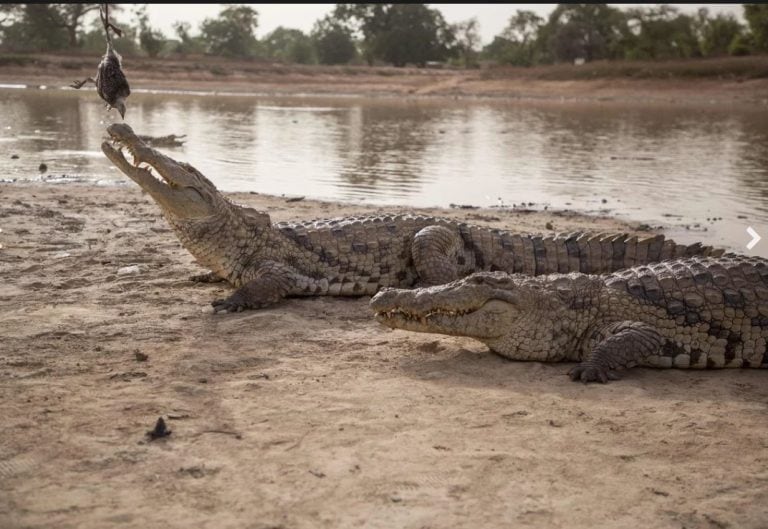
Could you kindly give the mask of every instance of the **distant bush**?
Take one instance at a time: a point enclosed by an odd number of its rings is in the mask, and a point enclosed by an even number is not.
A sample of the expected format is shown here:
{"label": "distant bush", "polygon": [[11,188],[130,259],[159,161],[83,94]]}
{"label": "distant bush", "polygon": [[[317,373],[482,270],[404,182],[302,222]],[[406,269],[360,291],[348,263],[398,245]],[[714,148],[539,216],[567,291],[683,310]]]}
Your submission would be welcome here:
{"label": "distant bush", "polygon": [[258,14],[252,7],[241,5],[230,5],[222,10],[218,17],[214,19],[210,18],[205,19],[201,25],[202,40],[206,43],[208,52],[212,54],[233,57],[252,57],[256,55],[258,43],[254,33],[258,25]]}
{"label": "distant bush", "polygon": [[7,55],[0,55],[0,66],[27,66],[36,64],[37,60],[33,57],[25,55],[5,54]]}
{"label": "distant bush", "polygon": [[743,56],[750,55],[754,46],[750,35],[740,34],[733,39],[728,48],[729,55],[736,56]]}

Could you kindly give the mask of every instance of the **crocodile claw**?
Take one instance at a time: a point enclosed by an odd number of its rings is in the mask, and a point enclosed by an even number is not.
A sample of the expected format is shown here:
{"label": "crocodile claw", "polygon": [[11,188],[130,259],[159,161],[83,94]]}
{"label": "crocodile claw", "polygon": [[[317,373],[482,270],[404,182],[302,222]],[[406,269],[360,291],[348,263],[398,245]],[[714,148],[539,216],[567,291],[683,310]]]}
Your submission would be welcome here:
{"label": "crocodile claw", "polygon": [[189,281],[199,283],[214,283],[223,282],[224,279],[211,272],[208,273],[200,274],[190,276]]}
{"label": "crocodile claw", "polygon": [[571,369],[568,374],[572,381],[580,381],[584,383],[593,382],[600,382],[604,384],[611,380],[619,380],[620,378],[616,371],[604,368],[599,365],[582,363]]}
{"label": "crocodile claw", "polygon": [[211,303],[215,313],[222,312],[240,312],[251,309],[261,309],[266,308],[274,304],[274,300],[253,299],[247,291],[238,290],[227,298],[215,300]]}
{"label": "crocodile claw", "polygon": [[240,312],[251,307],[244,299],[236,293],[225,299],[214,300],[211,304],[214,310],[214,313],[223,312]]}

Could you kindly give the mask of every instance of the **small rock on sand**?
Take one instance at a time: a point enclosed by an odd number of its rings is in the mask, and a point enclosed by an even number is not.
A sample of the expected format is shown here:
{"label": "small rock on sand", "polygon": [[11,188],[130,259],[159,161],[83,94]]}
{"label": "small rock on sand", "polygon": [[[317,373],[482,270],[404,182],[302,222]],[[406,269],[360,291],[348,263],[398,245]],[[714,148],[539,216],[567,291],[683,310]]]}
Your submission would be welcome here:
{"label": "small rock on sand", "polygon": [[123,275],[136,274],[141,273],[141,269],[139,265],[132,265],[130,266],[122,267],[117,270],[117,275],[119,276]]}

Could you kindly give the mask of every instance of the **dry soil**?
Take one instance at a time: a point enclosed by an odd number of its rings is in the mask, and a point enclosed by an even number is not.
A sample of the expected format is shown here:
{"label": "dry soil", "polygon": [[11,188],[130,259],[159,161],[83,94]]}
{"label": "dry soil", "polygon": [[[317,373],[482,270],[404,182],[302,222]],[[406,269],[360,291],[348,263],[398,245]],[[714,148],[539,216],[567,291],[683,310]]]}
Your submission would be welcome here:
{"label": "dry soil", "polygon": [[[153,202],[134,187],[0,185],[0,422],[0,528],[34,528],[395,528],[535,527],[548,528],[768,528],[768,373],[758,370],[695,371],[636,369],[609,385],[585,385],[567,380],[568,365],[510,362],[492,354],[473,340],[389,330],[372,321],[366,298],[290,299],[268,310],[212,315],[204,307],[230,290],[226,285],[200,285],[186,279],[201,270],[176,240]],[[429,211],[507,229],[542,231],[549,221],[555,229],[632,230],[615,220],[564,213],[528,213],[488,210]],[[233,198],[270,212],[275,220],[332,216],[373,211],[377,208],[305,201],[290,203],[279,197],[237,193]],[[163,416],[172,434],[151,442],[145,434]],[[138,272],[120,273],[137,264]]]}

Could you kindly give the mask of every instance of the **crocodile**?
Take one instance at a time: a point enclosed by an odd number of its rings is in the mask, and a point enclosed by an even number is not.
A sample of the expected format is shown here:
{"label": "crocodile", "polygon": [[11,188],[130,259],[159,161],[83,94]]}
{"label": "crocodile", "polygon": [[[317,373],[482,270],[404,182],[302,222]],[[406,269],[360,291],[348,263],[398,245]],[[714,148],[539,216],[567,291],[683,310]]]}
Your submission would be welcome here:
{"label": "crocodile", "polygon": [[382,287],[407,287],[445,283],[478,271],[497,270],[533,275],[574,271],[604,273],[638,264],[691,255],[719,255],[723,251],[699,244],[681,245],[660,235],[641,237],[618,234],[571,233],[548,236],[513,233],[430,216],[396,214],[291,222],[272,223],[267,213],[231,202],[201,173],[189,164],[176,161],[145,144],[126,123],[108,126],[109,141],[102,142],[102,150],[112,163],[153,198],[182,244],[210,273],[193,277],[197,281],[227,281],[237,289],[228,297],[213,301],[214,311],[238,311],[269,306],[288,296],[337,295],[358,296],[375,294]]}
{"label": "crocodile", "polygon": [[768,259],[728,254],[720,257],[694,257],[638,266],[610,274],[601,275],[577,273],[533,277],[499,272],[480,272],[447,284],[412,290],[384,289],[372,298],[370,305],[380,323],[393,329],[471,337],[487,344],[492,351],[509,359],[548,362],[579,362],[569,373],[572,380],[605,382],[619,377],[619,371],[635,366],[693,368],[768,367]]}

